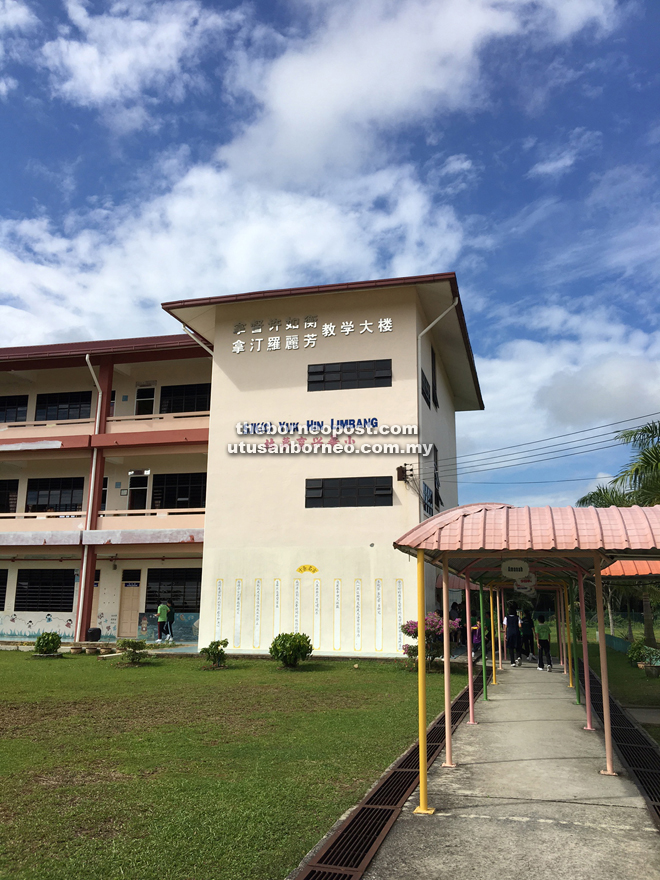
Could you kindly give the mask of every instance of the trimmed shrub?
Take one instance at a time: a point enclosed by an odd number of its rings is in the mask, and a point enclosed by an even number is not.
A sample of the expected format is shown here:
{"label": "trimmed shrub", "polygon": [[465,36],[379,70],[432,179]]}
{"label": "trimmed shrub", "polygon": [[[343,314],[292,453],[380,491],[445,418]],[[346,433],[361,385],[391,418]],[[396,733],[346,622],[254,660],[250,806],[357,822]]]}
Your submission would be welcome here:
{"label": "trimmed shrub", "polygon": [[61,644],[61,638],[59,634],[55,632],[43,632],[36,638],[34,649],[34,653],[39,654],[56,654]]}
{"label": "trimmed shrub", "polygon": [[628,649],[627,656],[631,664],[635,664],[646,661],[645,654],[647,649],[643,639],[641,639],[632,643]]}
{"label": "trimmed shrub", "polygon": [[132,664],[137,664],[147,658],[147,646],[145,640],[129,639],[125,638],[117,640],[117,647],[119,651],[123,653],[125,662]]}
{"label": "trimmed shrub", "polygon": [[200,649],[200,654],[216,668],[225,665],[226,655],[224,650],[228,645],[228,640],[225,639],[220,641],[213,641],[205,648]]}
{"label": "trimmed shrub", "polygon": [[269,652],[272,657],[282,663],[284,667],[292,668],[296,667],[298,663],[307,659],[312,655],[312,645],[311,641],[307,635],[303,633],[282,633],[275,638],[271,644]]}

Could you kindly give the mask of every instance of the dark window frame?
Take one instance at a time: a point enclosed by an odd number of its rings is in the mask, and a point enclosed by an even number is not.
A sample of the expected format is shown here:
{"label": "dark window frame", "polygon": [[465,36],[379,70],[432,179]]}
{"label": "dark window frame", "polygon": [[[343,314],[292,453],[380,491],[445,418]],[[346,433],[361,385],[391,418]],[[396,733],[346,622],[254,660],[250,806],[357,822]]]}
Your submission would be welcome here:
{"label": "dark window frame", "polygon": [[434,511],[433,508],[433,492],[426,482],[422,482],[422,504],[424,513],[428,516],[433,516]]}
{"label": "dark window frame", "polygon": [[[46,478],[28,478],[25,512],[46,512],[50,510],[57,512],[77,512],[83,509],[85,477],[44,477]],[[61,501],[63,497],[68,500]]]}
{"label": "dark window frame", "polygon": [[6,611],[6,599],[8,576],[8,569],[0,569],[0,611]]}
{"label": "dark window frame", "polygon": [[0,396],[0,422],[5,423],[14,423],[27,421],[27,412],[29,401],[29,395],[6,395]]}
{"label": "dark window frame", "polygon": [[206,412],[210,410],[211,382],[206,383],[195,383],[161,386],[159,409],[159,414],[172,414],[192,412]]}
{"label": "dark window frame", "polygon": [[52,421],[82,420],[91,418],[92,390],[86,391],[72,391],[48,393],[42,393],[37,395],[35,411],[35,422]]}
{"label": "dark window frame", "polygon": [[421,373],[421,393],[424,400],[430,408],[431,404],[430,389],[430,385],[425,373],[422,368]]}
{"label": "dark window frame", "polygon": [[145,612],[156,613],[159,603],[171,598],[174,611],[180,613],[199,613],[201,597],[201,567],[190,568],[148,569],[147,576],[145,607]]}
{"label": "dark window frame", "polygon": [[305,508],[311,508],[379,507],[386,506],[393,506],[393,483],[391,475],[382,477],[356,477],[316,479],[307,479],[305,485]]}
{"label": "dark window frame", "polygon": [[434,503],[436,508],[440,509],[443,503],[440,493],[439,463],[438,458],[438,450],[434,443],[433,445],[433,464],[434,486]]}
{"label": "dark window frame", "polygon": [[435,350],[431,346],[431,371],[432,401],[436,411],[439,407],[437,392],[437,367]]}
{"label": "dark window frame", "polygon": [[0,513],[16,513],[17,500],[19,483],[19,479],[0,480]]}
{"label": "dark window frame", "polygon": [[[205,507],[207,480],[207,472],[196,472],[192,473],[180,473],[152,474],[152,496],[151,509],[172,509],[201,508]],[[179,497],[179,492],[188,492],[188,498]],[[169,497],[173,492],[177,495],[174,499]],[[199,501],[201,503],[191,503],[191,495],[195,502]],[[183,500],[187,503],[179,503]],[[173,499],[174,503],[170,503]]]}
{"label": "dark window frame", "polygon": [[17,576],[16,596],[14,604],[14,611],[29,612],[56,612],[71,613],[73,609],[76,579],[76,569],[18,569]]}
{"label": "dark window frame", "polygon": [[340,362],[308,365],[307,372],[308,392],[387,387],[392,387],[392,359],[374,359],[373,360]]}

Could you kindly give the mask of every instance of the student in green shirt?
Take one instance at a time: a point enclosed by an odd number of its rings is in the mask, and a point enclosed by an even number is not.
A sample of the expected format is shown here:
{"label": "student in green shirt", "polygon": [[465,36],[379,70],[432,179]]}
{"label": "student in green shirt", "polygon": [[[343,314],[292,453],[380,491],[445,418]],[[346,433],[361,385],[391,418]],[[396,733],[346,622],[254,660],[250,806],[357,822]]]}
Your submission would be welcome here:
{"label": "student in green shirt", "polygon": [[[539,615],[538,619],[535,626],[535,630],[538,644],[538,670],[541,671],[545,670],[551,672],[552,670],[552,660],[550,650],[550,624],[546,623],[544,615]],[[545,667],[543,662],[544,652],[547,656],[548,663]]]}
{"label": "student in green shirt", "polygon": [[162,639],[163,631],[166,626],[167,622],[169,608],[165,601],[161,601],[157,610],[158,634],[157,643],[161,643]]}

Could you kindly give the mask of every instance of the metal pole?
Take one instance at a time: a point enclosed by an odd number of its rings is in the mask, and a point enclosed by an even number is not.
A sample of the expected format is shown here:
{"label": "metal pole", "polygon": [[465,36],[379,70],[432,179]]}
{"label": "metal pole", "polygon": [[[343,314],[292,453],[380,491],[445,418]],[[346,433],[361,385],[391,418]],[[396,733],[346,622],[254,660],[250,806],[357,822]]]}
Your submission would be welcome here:
{"label": "metal pole", "polygon": [[427,770],[427,720],[426,697],[426,663],[425,640],[425,589],[424,566],[424,551],[420,549],[417,553],[417,599],[418,621],[418,710],[420,801],[419,805],[413,812],[427,815],[435,813],[434,809],[428,807]]}
{"label": "metal pole", "polygon": [[445,761],[442,766],[450,768],[455,767],[452,758],[451,689],[451,676],[449,618],[449,570],[447,553],[443,557],[443,632],[444,666],[445,717]]}
{"label": "metal pole", "polygon": [[493,594],[492,587],[489,587],[490,605],[491,635],[491,646],[492,664],[493,678],[492,685],[497,686],[495,652],[495,626],[493,604]]}
{"label": "metal pole", "polygon": [[497,620],[498,646],[499,669],[502,670],[502,649],[501,626],[500,592],[497,588],[496,590],[496,598]]}
{"label": "metal pole", "polygon": [[483,585],[480,581],[479,586],[480,616],[481,648],[482,671],[483,687],[483,698],[486,702],[488,700],[487,689],[488,684],[486,648],[485,640],[484,611],[484,606]]}
{"label": "metal pole", "polygon": [[564,603],[564,612],[565,624],[566,638],[567,654],[569,674],[569,689],[574,687],[573,677],[572,654],[571,640],[569,626],[568,592],[566,583],[563,584]]}
{"label": "metal pole", "polygon": [[575,605],[575,587],[571,581],[570,592],[570,617],[572,640],[573,662],[574,681],[576,693],[576,702],[579,706],[581,701],[577,644]]}
{"label": "metal pole", "polygon": [[606,752],[606,770],[599,771],[604,775],[617,775],[613,768],[613,761],[609,693],[609,688],[605,632],[601,571],[599,557],[594,556],[594,577],[595,581],[599,639],[600,671],[602,687],[603,715],[603,722]]}
{"label": "metal pole", "polygon": [[582,571],[577,573],[578,583],[582,636],[583,658],[585,677],[584,687],[587,719],[587,724],[585,730],[592,731],[595,729],[592,725],[591,704],[590,673],[586,625],[586,612]]}
{"label": "metal pole", "polygon": [[471,614],[471,599],[470,594],[471,588],[469,575],[466,575],[465,580],[467,631],[467,654],[468,676],[469,710],[469,720],[467,723],[472,725],[476,724],[474,710],[474,689],[472,648],[473,644],[472,639]]}

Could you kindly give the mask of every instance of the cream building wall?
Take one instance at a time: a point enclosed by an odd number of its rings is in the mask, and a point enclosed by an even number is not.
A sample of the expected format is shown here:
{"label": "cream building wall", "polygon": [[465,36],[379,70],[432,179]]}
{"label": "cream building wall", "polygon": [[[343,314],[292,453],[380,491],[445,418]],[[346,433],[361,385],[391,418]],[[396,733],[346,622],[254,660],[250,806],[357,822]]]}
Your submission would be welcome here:
{"label": "cream building wall", "polygon": [[[393,541],[420,521],[420,501],[409,485],[397,481],[396,467],[404,463],[426,468],[429,460],[404,452],[398,455],[341,453],[239,455],[228,453],[228,443],[266,441],[266,436],[237,436],[236,422],[329,422],[339,419],[377,419],[379,425],[418,425],[417,333],[427,324],[413,287],[231,303],[216,306],[207,503],[199,645],[227,637],[231,651],[266,652],[275,634],[285,631],[305,631],[320,654],[399,656],[403,640],[398,627],[416,615],[416,564],[391,546]],[[357,476],[392,476],[394,504],[390,507],[305,508],[305,480]],[[392,360],[392,387],[307,392],[307,365],[386,358]],[[425,442],[453,450],[454,408],[444,373],[438,372],[439,411],[421,415]],[[251,322],[273,319],[298,319],[299,348],[285,351],[284,339],[297,331],[265,332],[258,351]],[[419,436],[362,436],[356,443],[420,442]],[[429,572],[426,606],[434,607],[434,574]],[[265,351],[267,337],[279,334],[282,348]],[[310,332],[317,335],[314,347],[303,347],[303,337]],[[335,336],[322,337],[323,324],[334,324]],[[346,335],[339,330],[343,321],[353,322],[354,331]],[[381,319],[392,320],[392,331],[377,330]],[[303,328],[305,317],[316,317],[317,328]],[[236,340],[246,341],[244,351],[233,351]],[[236,324],[245,324],[246,334],[234,334]],[[375,332],[358,332],[366,320]]]}

